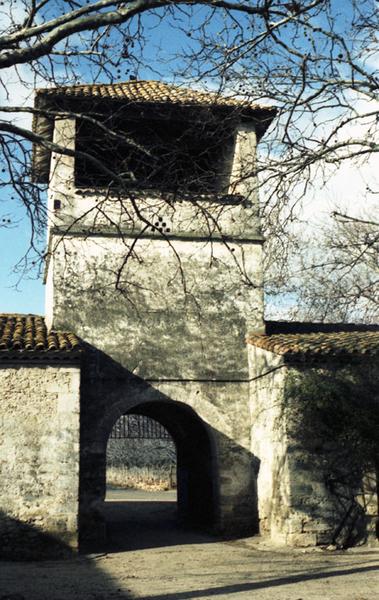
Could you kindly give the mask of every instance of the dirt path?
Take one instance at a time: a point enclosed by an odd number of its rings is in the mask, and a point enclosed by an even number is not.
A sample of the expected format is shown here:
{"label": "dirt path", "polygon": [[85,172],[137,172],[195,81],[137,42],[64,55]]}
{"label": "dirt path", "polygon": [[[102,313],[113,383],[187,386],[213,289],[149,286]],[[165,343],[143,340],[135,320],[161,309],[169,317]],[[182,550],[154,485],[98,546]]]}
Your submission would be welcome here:
{"label": "dirt path", "polygon": [[135,495],[131,502],[121,502],[118,498],[106,504],[112,539],[105,554],[89,556],[67,561],[51,561],[36,563],[0,563],[0,599],[25,600],[124,600],[132,598],[150,600],[223,600],[227,598],[233,600],[327,600],[331,599],[358,600],[373,600],[379,597],[379,551],[372,549],[356,549],[345,552],[307,551],[289,551],[272,547],[258,538],[223,542],[206,535],[177,529],[174,514],[175,504],[167,496],[156,503]]}

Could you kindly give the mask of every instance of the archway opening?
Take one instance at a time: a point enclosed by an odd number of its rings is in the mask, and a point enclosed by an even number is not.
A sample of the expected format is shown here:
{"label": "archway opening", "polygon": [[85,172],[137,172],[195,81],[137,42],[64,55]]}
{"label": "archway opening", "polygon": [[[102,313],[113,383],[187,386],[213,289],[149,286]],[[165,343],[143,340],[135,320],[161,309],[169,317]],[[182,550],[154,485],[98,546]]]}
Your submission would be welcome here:
{"label": "archway opening", "polygon": [[105,502],[106,531],[108,543],[116,549],[122,545],[126,548],[147,547],[159,544],[168,545],[178,543],[178,533],[182,536],[195,535],[213,530],[215,517],[214,496],[214,474],[211,445],[207,427],[191,408],[180,403],[168,401],[144,403],[124,413],[115,423],[109,437],[107,447],[107,492]]}
{"label": "archway opening", "polygon": [[169,433],[158,421],[146,416],[134,414],[125,414],[118,419],[113,427],[107,443],[106,494],[106,501],[122,496],[122,492],[129,493],[133,498],[133,493],[139,491],[141,497],[168,492],[172,492],[170,497],[176,497],[176,450],[174,441]]}

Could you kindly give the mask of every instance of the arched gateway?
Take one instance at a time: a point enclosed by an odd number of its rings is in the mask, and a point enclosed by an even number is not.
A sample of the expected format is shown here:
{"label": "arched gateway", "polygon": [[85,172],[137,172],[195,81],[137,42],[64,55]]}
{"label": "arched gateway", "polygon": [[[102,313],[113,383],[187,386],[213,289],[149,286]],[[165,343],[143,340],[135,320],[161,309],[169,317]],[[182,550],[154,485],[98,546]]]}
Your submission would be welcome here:
{"label": "arched gateway", "polygon": [[[230,535],[240,533],[251,534],[257,531],[256,474],[253,455],[233,438],[231,432],[221,431],[225,416],[210,401],[199,398],[199,390],[190,385],[175,400],[154,386],[133,375],[94,349],[87,349],[87,361],[91,364],[95,361],[101,369],[93,380],[91,375],[82,377],[80,468],[80,509],[79,513],[80,541],[82,548],[95,547],[105,539],[105,525],[103,517],[103,501],[105,496],[106,446],[112,427],[120,416],[126,414],[136,414],[150,417],[162,424],[170,434],[175,442],[177,455],[178,517],[179,522],[205,531]],[[92,373],[88,363],[83,373]],[[226,390],[220,389],[220,396]],[[190,398],[193,393],[196,399]]]}
{"label": "arched gateway", "polygon": [[[85,467],[86,472],[92,474],[82,483],[81,492],[82,522],[81,539],[84,546],[103,541],[103,514],[101,505],[105,495],[105,458],[106,446],[112,426],[115,421],[115,415],[120,416],[125,414],[144,415],[157,421],[166,428],[175,443],[177,459],[177,516],[179,524],[211,532],[215,530],[217,519],[217,504],[216,500],[218,472],[212,431],[202,419],[189,406],[182,403],[161,399],[144,401],[143,394],[136,400],[120,401],[106,414],[97,430],[92,430],[88,437],[88,451]],[[92,452],[91,447],[97,450]]]}

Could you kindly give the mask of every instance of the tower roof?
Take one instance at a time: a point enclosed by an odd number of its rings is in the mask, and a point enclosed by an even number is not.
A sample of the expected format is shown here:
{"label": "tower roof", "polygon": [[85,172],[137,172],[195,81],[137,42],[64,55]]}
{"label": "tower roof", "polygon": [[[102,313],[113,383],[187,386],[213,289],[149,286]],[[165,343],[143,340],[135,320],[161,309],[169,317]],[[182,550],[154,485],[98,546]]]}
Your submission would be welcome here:
{"label": "tower roof", "polygon": [[37,103],[42,98],[60,97],[73,98],[100,98],[112,101],[121,101],[141,103],[153,103],[172,104],[184,106],[199,106],[237,108],[242,109],[248,113],[253,113],[258,110],[269,110],[274,116],[277,110],[273,107],[268,107],[239,98],[235,95],[226,96],[219,93],[202,91],[157,81],[140,80],[108,84],[84,84],[51,88],[40,88],[36,90]]}
{"label": "tower roof", "polygon": [[[33,125],[34,133],[41,135],[49,141],[52,141],[55,113],[60,112],[86,113],[96,108],[102,107],[118,109],[122,106],[129,107],[154,108],[152,107],[205,109],[214,113],[227,114],[236,114],[240,117],[255,122],[258,138],[264,134],[278,111],[275,107],[266,106],[250,102],[235,95],[226,96],[219,93],[202,91],[162,82],[141,80],[121,83],[103,84],[86,84],[37,89],[35,93],[35,109],[42,112],[34,114]],[[51,152],[48,148],[35,144],[33,154],[33,170],[34,178],[38,181],[47,181],[49,173],[50,157]]]}

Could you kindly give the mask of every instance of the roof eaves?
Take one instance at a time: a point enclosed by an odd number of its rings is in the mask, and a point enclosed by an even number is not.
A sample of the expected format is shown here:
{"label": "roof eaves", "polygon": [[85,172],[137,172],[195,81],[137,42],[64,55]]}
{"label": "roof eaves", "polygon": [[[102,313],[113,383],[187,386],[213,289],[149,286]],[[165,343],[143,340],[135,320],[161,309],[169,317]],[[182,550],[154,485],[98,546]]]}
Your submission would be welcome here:
{"label": "roof eaves", "polygon": [[331,347],[325,343],[317,347],[305,347],[299,344],[291,344],[291,347],[286,347],[284,343],[270,339],[271,336],[259,335],[254,335],[246,337],[248,344],[280,356],[287,362],[311,362],[340,361],[347,362],[345,361],[358,362],[372,360],[378,360],[379,356],[379,345],[371,348],[361,348],[352,350],[348,348],[338,347]]}
{"label": "roof eaves", "polygon": [[31,364],[41,363],[46,364],[63,364],[80,363],[83,355],[83,351],[79,350],[67,352],[61,351],[32,351],[24,350],[20,351],[14,350],[0,350],[0,365],[5,366],[9,366],[16,363],[17,365],[26,363]]}

